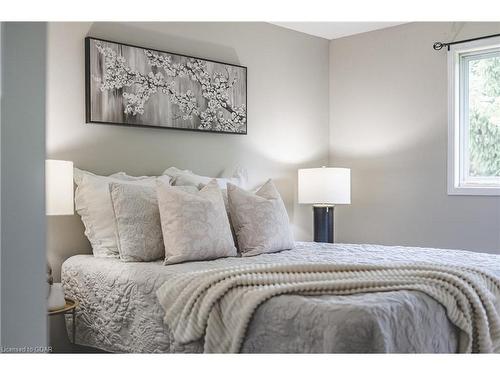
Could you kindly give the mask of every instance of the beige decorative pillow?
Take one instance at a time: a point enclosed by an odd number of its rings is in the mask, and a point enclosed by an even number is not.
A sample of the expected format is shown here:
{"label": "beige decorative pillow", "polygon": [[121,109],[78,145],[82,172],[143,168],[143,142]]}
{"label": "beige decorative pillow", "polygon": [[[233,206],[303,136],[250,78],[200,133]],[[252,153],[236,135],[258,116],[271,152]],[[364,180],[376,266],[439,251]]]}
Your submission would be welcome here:
{"label": "beige decorative pillow", "polygon": [[[134,262],[153,261],[164,257],[164,248],[159,211],[156,194],[156,188],[153,186],[145,186],[117,183],[110,183],[110,191],[115,217],[116,235],[119,253],[121,260],[128,262]],[[162,176],[168,179],[168,176]]]}
{"label": "beige decorative pillow", "polygon": [[216,181],[212,181],[199,191],[191,192],[172,187],[158,180],[157,185],[157,193],[165,251],[165,264],[173,264],[188,261],[207,260],[238,255],[231,234],[228,217],[225,209],[221,191]]}
{"label": "beige decorative pillow", "polygon": [[293,235],[290,228],[288,216],[283,201],[272,180],[268,180],[256,193],[246,191],[232,184],[228,183],[228,198],[230,217],[236,233],[239,250],[243,256],[251,256],[263,253],[270,253],[294,248],[294,242]]}

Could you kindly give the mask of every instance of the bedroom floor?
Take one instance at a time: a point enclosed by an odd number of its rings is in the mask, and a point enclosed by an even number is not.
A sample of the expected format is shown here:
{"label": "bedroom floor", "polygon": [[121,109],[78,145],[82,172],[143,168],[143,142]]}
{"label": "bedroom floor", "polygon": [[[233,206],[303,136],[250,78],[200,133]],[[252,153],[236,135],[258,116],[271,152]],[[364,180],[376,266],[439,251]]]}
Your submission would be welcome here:
{"label": "bedroom floor", "polygon": [[75,344],[71,343],[66,332],[64,317],[60,315],[49,317],[48,325],[49,329],[49,345],[52,349],[52,353],[59,354],[68,353],[109,353],[99,349]]}

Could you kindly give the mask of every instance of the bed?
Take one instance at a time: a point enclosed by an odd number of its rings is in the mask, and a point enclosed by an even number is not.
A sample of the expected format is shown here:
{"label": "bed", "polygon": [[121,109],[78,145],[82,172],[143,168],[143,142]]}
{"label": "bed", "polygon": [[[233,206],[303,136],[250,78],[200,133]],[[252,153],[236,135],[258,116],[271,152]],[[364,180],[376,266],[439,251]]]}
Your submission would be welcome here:
{"label": "bed", "polygon": [[[80,307],[77,313],[76,343],[110,352],[187,353],[203,353],[203,340],[182,344],[177,343],[167,325],[163,322],[164,312],[157,299],[156,292],[163,284],[176,275],[197,270],[208,270],[243,265],[294,262],[300,263],[317,262],[344,264],[372,264],[422,262],[481,268],[500,278],[500,255],[496,255],[454,250],[386,246],[297,242],[295,249],[272,254],[264,254],[253,257],[237,257],[164,266],[161,261],[128,263],[113,258],[98,258],[91,255],[77,255],[66,260],[62,268],[62,281],[66,294],[79,301]],[[284,295],[273,297],[258,307],[247,330],[241,349],[244,353],[456,353],[459,331],[448,319],[444,307],[426,294],[416,291],[401,290],[340,296],[332,295]],[[67,317],[67,330],[71,334],[71,317]]]}

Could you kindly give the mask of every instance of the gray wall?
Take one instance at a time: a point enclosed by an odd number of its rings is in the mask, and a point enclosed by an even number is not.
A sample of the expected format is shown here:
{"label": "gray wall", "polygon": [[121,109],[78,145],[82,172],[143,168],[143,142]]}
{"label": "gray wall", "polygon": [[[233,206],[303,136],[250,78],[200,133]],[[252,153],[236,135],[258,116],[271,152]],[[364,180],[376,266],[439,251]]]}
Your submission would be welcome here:
{"label": "gray wall", "polygon": [[1,132],[1,268],[1,346],[6,347],[45,346],[47,342],[46,337],[47,322],[46,313],[46,298],[47,294],[46,279],[44,180],[45,138],[45,107],[46,23],[5,23],[2,32],[2,63]]}
{"label": "gray wall", "polygon": [[[296,196],[296,179],[298,167],[324,165],[328,160],[328,41],[264,23],[50,23],[48,31],[47,134],[47,157],[57,159],[72,160],[76,166],[98,173],[106,174],[122,170],[135,175],[158,174],[170,166],[190,169],[201,174],[217,176],[224,169],[239,165],[248,168],[251,182],[255,186],[272,176],[285,201],[297,239],[311,239],[311,206],[298,206]],[[160,129],[143,129],[91,124],[84,124],[84,39],[87,35],[226,62],[248,66],[248,135],[223,135]],[[89,252],[89,245],[85,238],[79,216],[69,217],[48,217],[48,254],[57,278],[62,260],[73,254]]]}
{"label": "gray wall", "polygon": [[335,40],[330,43],[330,164],[352,168],[352,205],[337,208],[336,238],[341,242],[409,245],[445,248],[457,248],[496,253],[500,253],[500,197],[470,196],[448,196],[446,187],[447,167],[447,74],[446,51],[437,52],[432,49],[433,42],[458,40],[500,32],[500,23],[413,23]]}

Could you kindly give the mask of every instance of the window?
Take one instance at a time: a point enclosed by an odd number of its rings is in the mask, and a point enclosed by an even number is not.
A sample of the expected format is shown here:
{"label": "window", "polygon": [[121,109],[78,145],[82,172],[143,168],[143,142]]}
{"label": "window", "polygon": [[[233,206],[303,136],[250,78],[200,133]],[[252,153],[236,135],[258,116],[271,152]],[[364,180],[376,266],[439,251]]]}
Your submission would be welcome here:
{"label": "window", "polygon": [[500,38],[490,38],[462,44],[452,45],[448,53],[449,83],[449,128],[448,141],[449,145],[448,166],[448,194],[467,195],[500,195]]}

